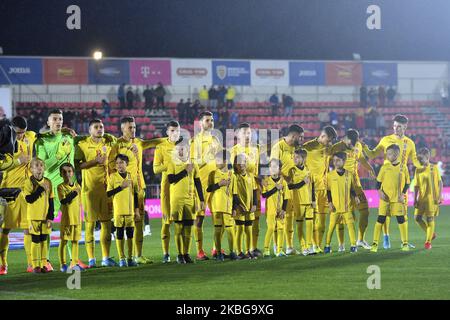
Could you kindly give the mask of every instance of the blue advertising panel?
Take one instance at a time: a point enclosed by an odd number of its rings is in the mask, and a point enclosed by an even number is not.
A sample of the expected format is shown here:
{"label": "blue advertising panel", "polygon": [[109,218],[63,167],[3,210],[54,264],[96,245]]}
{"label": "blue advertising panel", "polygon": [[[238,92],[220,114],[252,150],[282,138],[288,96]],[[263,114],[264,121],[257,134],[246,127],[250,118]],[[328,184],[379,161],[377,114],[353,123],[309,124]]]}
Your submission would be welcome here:
{"label": "blue advertising panel", "polygon": [[396,86],[398,81],[398,72],[396,63],[363,63],[363,81],[364,85],[368,86],[373,85],[381,85]]}
{"label": "blue advertising panel", "polygon": [[251,76],[250,65],[250,61],[212,61],[213,85],[234,85],[249,86],[251,81],[250,80]]}
{"label": "blue advertising panel", "polygon": [[290,82],[289,82],[291,86],[300,85],[325,85],[325,64],[322,62],[290,62],[289,65]]}
{"label": "blue advertising panel", "polygon": [[89,75],[89,84],[115,84],[130,83],[129,66],[129,60],[99,60],[101,61],[90,60],[88,65]]}
{"label": "blue advertising panel", "polygon": [[43,76],[42,59],[38,58],[12,58],[2,57],[0,60],[0,84],[43,84]]}

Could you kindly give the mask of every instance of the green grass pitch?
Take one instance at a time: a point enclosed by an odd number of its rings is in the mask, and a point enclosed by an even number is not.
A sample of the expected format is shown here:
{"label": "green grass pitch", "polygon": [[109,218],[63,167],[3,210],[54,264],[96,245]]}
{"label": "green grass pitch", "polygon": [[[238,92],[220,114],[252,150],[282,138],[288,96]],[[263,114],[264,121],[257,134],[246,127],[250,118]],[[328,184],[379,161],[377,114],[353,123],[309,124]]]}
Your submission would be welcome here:
{"label": "green grass pitch", "polygon": [[[69,275],[58,272],[34,275],[25,273],[25,258],[23,250],[9,252],[9,275],[0,277],[0,299],[185,299],[400,299],[449,299],[450,267],[449,250],[450,208],[443,207],[437,221],[436,231],[438,236],[433,243],[433,248],[430,252],[423,249],[425,235],[413,221],[410,207],[409,224],[410,242],[417,246],[410,252],[400,252],[399,232],[395,218],[391,223],[391,236],[392,250],[381,249],[375,254],[362,249],[357,254],[337,253],[336,242],[332,245],[336,253],[306,257],[298,256],[254,260],[217,262],[213,261],[200,262],[190,265],[178,265],[174,262],[167,265],[161,264],[160,221],[155,220],[151,221],[153,236],[145,238],[144,254],[153,258],[155,264],[130,268],[99,268],[81,273],[81,290],[67,290],[66,282]],[[369,290],[367,286],[368,277],[367,268],[372,265],[379,265],[381,273],[381,289]],[[205,244],[209,253],[212,242],[212,230],[210,219],[207,217],[205,227]],[[376,211],[372,210],[366,239],[371,243]],[[59,268],[57,261],[57,248],[51,248],[51,257],[55,268]],[[260,249],[262,247],[265,228],[265,217],[261,223]],[[86,254],[84,246],[80,246],[81,257],[86,262]],[[171,241],[172,261],[176,258],[173,241]],[[96,245],[97,257],[100,257],[100,247]],[[117,256],[114,243],[111,251]],[[349,249],[347,232],[346,231],[347,250]]]}

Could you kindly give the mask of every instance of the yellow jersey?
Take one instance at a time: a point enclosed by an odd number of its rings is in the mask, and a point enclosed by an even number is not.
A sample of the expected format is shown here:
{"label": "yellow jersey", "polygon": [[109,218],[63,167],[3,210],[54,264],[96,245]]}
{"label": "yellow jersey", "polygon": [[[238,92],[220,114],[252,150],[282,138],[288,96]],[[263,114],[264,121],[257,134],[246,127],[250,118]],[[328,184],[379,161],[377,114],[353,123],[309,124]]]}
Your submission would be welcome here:
{"label": "yellow jersey", "polygon": [[169,189],[170,185],[167,177],[167,170],[170,162],[173,160],[175,147],[175,143],[170,141],[168,137],[163,142],[156,146],[153,164],[153,170],[156,175],[162,173],[161,186],[161,195],[168,195],[170,190]]}
{"label": "yellow jersey", "polygon": [[26,131],[22,139],[17,139],[17,152],[15,152],[13,156],[15,163],[21,154],[26,154],[30,158],[29,162],[20,164],[16,166],[12,166],[7,169],[3,172],[3,176],[0,188],[22,188],[27,180],[31,177],[30,166],[31,160],[33,157],[34,144],[37,138],[36,132],[30,131]]}
{"label": "yellow jersey", "polygon": [[121,216],[134,215],[135,211],[134,194],[140,192],[139,184],[136,176],[134,176],[128,171],[126,174],[125,178],[121,176],[119,172],[112,173],[109,177],[107,191],[113,190],[121,186],[124,180],[131,180],[131,185],[112,196],[113,200],[113,208],[114,216]]}
{"label": "yellow jersey", "polygon": [[44,186],[46,183],[49,187],[49,191],[44,191],[36,201],[32,203],[27,203],[27,220],[37,220],[42,221],[47,220],[47,216],[49,208],[49,202],[51,198],[54,198],[52,183],[49,179],[44,177],[43,179],[39,181],[33,177],[31,177],[26,180],[23,188],[24,196],[32,195],[31,194],[36,191],[39,186],[45,187]]}
{"label": "yellow jersey", "polygon": [[327,184],[327,175],[329,168],[330,148],[319,143],[317,138],[307,142],[303,144],[302,148],[304,148],[307,152],[306,165],[310,170],[313,182],[314,182],[315,190],[327,190],[326,182]]}
{"label": "yellow jersey", "polygon": [[[190,204],[194,203],[195,194],[196,194],[194,179],[199,178],[199,171],[198,166],[194,163],[194,167],[190,174],[182,179],[176,183],[170,183],[170,202],[180,204]],[[185,170],[190,161],[185,162],[181,160],[176,158],[168,164],[167,175],[178,174]],[[203,184],[201,189],[204,189]]]}
{"label": "yellow jersey", "polygon": [[278,190],[272,195],[266,199],[266,215],[275,215],[282,210],[284,200],[288,200],[291,199],[291,192],[288,188],[285,178],[280,177],[280,180],[276,181],[270,176],[264,178],[262,183],[263,187],[263,193],[270,191],[274,188],[281,182],[282,186],[283,186],[281,190]]}
{"label": "yellow jersey", "polygon": [[290,169],[295,166],[294,159],[294,155],[295,147],[287,144],[284,138],[282,138],[274,144],[271,151],[270,159],[279,159],[282,163],[281,173],[284,178],[288,177]]}
{"label": "yellow jersey", "polygon": [[201,132],[191,139],[190,146],[190,150],[191,162],[197,165],[199,169],[199,174],[202,184],[202,186],[205,190],[208,182],[209,174],[216,169],[215,157],[216,153],[223,149],[218,139],[210,134],[206,134]]}
{"label": "yellow jersey", "polygon": [[260,146],[256,145],[242,146],[241,144],[237,144],[231,148],[230,152],[231,158],[231,163],[234,163],[235,158],[239,154],[245,154],[247,157],[247,172],[251,174],[255,177],[258,177],[259,173]]}
{"label": "yellow jersey", "polygon": [[[61,226],[80,225],[81,223],[81,194],[78,194],[70,203],[66,204],[61,204],[61,209],[62,213],[61,220]],[[70,194],[80,188],[79,184],[75,182],[72,186],[69,184],[63,183],[57,186],[57,190],[59,199],[62,200],[66,198]]]}
{"label": "yellow jersey", "polygon": [[[216,190],[210,193],[210,199],[211,211],[214,213],[218,212],[232,214],[232,206],[233,196],[232,183],[228,186],[223,186]],[[225,172],[220,169],[216,169],[210,173],[208,181],[208,187],[218,183],[222,180],[227,180],[232,178],[232,171],[226,170]]]}
{"label": "yellow jersey", "polygon": [[313,183],[311,179],[311,174],[308,168],[305,165],[302,169],[296,166],[291,168],[289,172],[289,178],[290,184],[297,184],[303,181],[306,177],[310,177],[310,182],[297,189],[291,190],[292,194],[292,199],[294,207],[295,206],[312,204],[313,194],[313,189],[312,187]]}
{"label": "yellow jersey", "polygon": [[331,192],[332,202],[335,208],[337,213],[345,213],[351,211],[351,191],[354,190],[355,185],[354,181],[355,177],[350,171],[344,170],[341,174],[336,171],[338,170],[334,170],[328,174],[327,179],[327,190]]}
{"label": "yellow jersey", "polygon": [[406,184],[410,184],[410,179],[408,170],[406,166],[402,166],[401,163],[394,165],[390,162],[385,162],[381,168],[377,178],[377,180],[381,185],[381,189],[388,197],[390,203],[399,203],[399,197],[403,195],[403,190]]}
{"label": "yellow jersey", "polygon": [[435,164],[429,164],[426,166],[421,168],[417,168],[415,172],[415,177],[416,183],[415,187],[419,190],[418,203],[428,204],[428,207],[436,210],[441,197],[440,190],[441,177],[438,169]]}
{"label": "yellow jersey", "polygon": [[247,173],[244,175],[236,173],[233,173],[232,178],[233,191],[233,195],[238,197],[240,203],[243,207],[243,212],[250,212],[253,205],[253,191],[257,189],[255,182],[255,180],[253,176]]}

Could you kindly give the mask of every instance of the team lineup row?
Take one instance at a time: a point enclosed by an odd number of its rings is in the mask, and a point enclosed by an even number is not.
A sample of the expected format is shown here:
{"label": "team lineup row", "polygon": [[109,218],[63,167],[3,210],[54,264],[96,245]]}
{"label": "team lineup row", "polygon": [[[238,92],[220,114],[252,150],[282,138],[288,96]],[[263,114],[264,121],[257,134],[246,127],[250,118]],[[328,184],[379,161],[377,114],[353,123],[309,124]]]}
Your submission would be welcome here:
{"label": "team lineup row", "polygon": [[[169,262],[170,225],[174,225],[174,236],[178,263],[193,263],[189,254],[193,232],[199,261],[208,259],[203,247],[203,224],[206,206],[210,209],[214,228],[213,256],[222,262],[226,256],[222,247],[223,233],[227,234],[230,259],[239,259],[271,256],[271,241],[276,255],[331,253],[331,236],[338,225],[339,252],[344,250],[343,227],[347,225],[352,253],[360,247],[376,252],[381,231],[384,227],[384,247],[390,247],[389,234],[390,217],[395,216],[399,225],[403,250],[409,250],[406,194],[410,181],[407,165],[411,160],[415,167],[415,220],[426,233],[425,248],[430,249],[434,231],[434,218],[438,213],[441,200],[442,184],[437,167],[430,163],[430,150],[422,149],[416,154],[414,142],[405,135],[408,119],[400,114],[394,118],[394,134],[384,137],[373,151],[360,141],[357,130],[348,130],[340,142],[333,143],[338,135],[333,127],[325,127],[318,138],[305,142],[303,128],[291,124],[286,135],[270,147],[269,175],[260,176],[259,159],[264,149],[251,141],[252,131],[250,125],[243,123],[235,130],[239,142],[227,151],[212,133],[214,126],[213,114],[205,111],[199,115],[200,132],[191,139],[180,139],[180,125],[174,120],[167,124],[167,138],[144,140],[135,137],[136,125],[133,116],[121,119],[122,136],[118,138],[105,133],[102,121],[96,118],[89,123],[89,137],[81,137],[63,127],[63,118],[61,110],[51,110],[48,117],[49,133],[37,134],[27,130],[26,118],[16,116],[11,123],[17,137],[14,155],[8,163],[2,164],[3,176],[1,188],[21,188],[21,195],[7,204],[0,240],[1,274],[7,274],[8,233],[11,229],[20,228],[24,230],[24,244],[28,265],[27,271],[39,273],[54,270],[48,258],[49,235],[53,218],[61,211],[59,258],[62,272],[69,267],[80,270],[96,267],[94,228],[96,221],[101,223],[100,242],[103,266],[118,265],[110,256],[112,220],[116,229],[116,243],[121,267],[152,262],[143,255],[143,223],[145,183],[142,171],[143,150],[156,147],[153,172],[162,174],[161,191],[163,262]],[[367,160],[382,154],[386,159],[376,179],[381,203],[371,246],[364,239],[368,223],[369,208],[357,174],[360,162],[374,178],[374,171]],[[266,232],[263,252],[257,248],[261,210],[261,196],[266,199]],[[81,207],[84,211],[86,249],[89,261],[86,266],[78,257],[78,244],[82,230]],[[294,247],[294,227],[297,231],[300,251]],[[359,211],[358,233],[355,232],[355,210]],[[81,170],[81,187],[75,178],[75,170]],[[329,228],[323,245],[327,214],[329,214]],[[67,248],[71,259],[70,267],[66,261]],[[125,255],[125,242],[129,251]]]}

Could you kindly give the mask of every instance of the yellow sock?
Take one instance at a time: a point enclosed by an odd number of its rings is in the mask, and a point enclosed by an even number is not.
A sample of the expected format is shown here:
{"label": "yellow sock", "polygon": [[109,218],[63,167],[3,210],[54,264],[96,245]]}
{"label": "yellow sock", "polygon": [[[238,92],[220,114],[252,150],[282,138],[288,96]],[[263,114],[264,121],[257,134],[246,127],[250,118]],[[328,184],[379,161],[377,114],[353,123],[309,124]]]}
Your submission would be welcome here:
{"label": "yellow sock", "polygon": [[183,254],[189,254],[190,250],[190,247],[192,239],[192,225],[184,225],[183,228],[183,250],[184,250]]}
{"label": "yellow sock", "polygon": [[378,244],[380,235],[381,233],[382,227],[383,229],[383,224],[382,224],[377,221],[374,228],[373,243]]}
{"label": "yellow sock", "polygon": [[128,252],[127,259],[132,259],[133,255],[133,247],[134,241],[133,239],[135,238],[128,239],[128,238],[126,239]]}
{"label": "yellow sock", "polygon": [[435,223],[434,219],[432,220],[427,222],[427,226],[426,239],[427,242],[431,242],[434,233],[435,227]]}
{"label": "yellow sock", "polygon": [[344,245],[345,239],[344,240],[345,234],[344,236],[345,229],[343,224],[339,224],[338,227],[337,233],[338,241],[339,245]]}
{"label": "yellow sock", "polygon": [[133,242],[134,248],[133,246],[134,252],[134,256],[139,257],[143,256],[143,241],[144,237],[143,236],[144,228],[144,224],[143,220],[139,221],[136,221],[135,224]]}
{"label": "yellow sock", "polygon": [[256,217],[254,221],[253,220],[252,231],[252,240],[253,244],[252,247],[256,249],[257,248],[258,248],[259,230],[260,230],[259,223],[259,217]]}
{"label": "yellow sock", "polygon": [[403,244],[407,244],[408,242],[408,236],[407,225],[405,221],[404,223],[400,224],[399,225],[400,234],[401,240]]}
{"label": "yellow sock", "polygon": [[41,261],[41,244],[39,243],[32,242],[31,245],[31,251],[32,263],[32,267],[35,268],[40,267]]}
{"label": "yellow sock", "polygon": [[306,221],[306,226],[305,230],[306,240],[305,238],[306,245],[308,248],[312,246],[313,242],[313,226],[314,222],[312,218],[307,218]]}
{"label": "yellow sock", "polygon": [[297,233],[300,246],[302,249],[303,250],[305,246],[306,242],[305,244],[304,234],[303,230],[304,220],[298,220],[297,223]]}
{"label": "yellow sock", "polygon": [[389,235],[390,226],[391,218],[390,216],[386,216],[386,218],[385,222],[383,226],[383,231],[384,235]]}
{"label": "yellow sock", "polygon": [[318,213],[315,215],[314,234],[315,245],[320,247],[322,245],[323,237],[325,232],[326,214],[324,213]]}
{"label": "yellow sock", "polygon": [[9,235],[7,234],[1,233],[0,236],[0,251],[1,263],[3,266],[7,266],[7,255],[9,243]]}
{"label": "yellow sock", "polygon": [[274,233],[274,226],[268,224],[266,230],[264,241],[264,251],[269,251],[270,249],[270,244],[273,238],[274,240],[275,246],[277,241],[276,241]]}
{"label": "yellow sock", "polygon": [[223,226],[221,225],[216,225],[214,229],[214,246],[216,250],[220,253],[222,246],[221,242],[223,231]]}
{"label": "yellow sock", "polygon": [[125,259],[124,244],[124,239],[116,239],[116,244],[119,257],[120,260]]}
{"label": "yellow sock", "polygon": [[51,238],[51,234],[49,234],[47,235],[46,246],[45,255],[46,261],[49,260],[50,260],[50,246]]}
{"label": "yellow sock", "polygon": [[294,229],[294,217],[291,213],[290,215],[287,215],[285,219],[285,227],[284,231],[286,239],[286,244],[287,248],[293,248],[294,244],[293,245]]}
{"label": "yellow sock", "polygon": [[94,232],[95,222],[85,222],[85,245],[88,257],[89,260],[94,259],[95,259],[95,245]]}
{"label": "yellow sock", "polygon": [[72,264],[71,262],[72,267],[78,264],[79,256],[79,246],[78,241],[73,241],[71,242],[72,246]]}
{"label": "yellow sock", "polygon": [[235,251],[235,240],[234,227],[232,226],[227,226],[224,228],[226,233],[227,233],[228,243],[230,253]]}
{"label": "yellow sock", "polygon": [[[346,224],[348,229],[350,242],[351,246],[356,246],[356,240],[355,225],[353,221]],[[344,242],[341,243],[344,244]]]}
{"label": "yellow sock", "polygon": [[416,222],[422,230],[426,233],[427,233],[427,224],[423,221],[422,216],[415,216],[415,220]]}
{"label": "yellow sock", "polygon": [[174,227],[175,225],[175,237],[174,235],[176,247],[178,254],[179,255],[183,254],[184,250],[183,245],[183,225],[181,221],[179,222],[175,222]]}
{"label": "yellow sock", "polygon": [[[102,259],[106,259],[110,257],[111,236],[111,221],[103,221],[102,223],[101,221],[100,241],[102,254]],[[73,257],[73,252],[72,255],[72,260],[76,261],[76,263],[79,259],[75,260]]]}
{"label": "yellow sock", "polygon": [[359,210],[360,214],[359,218],[358,233],[358,240],[363,241],[365,237],[365,233],[367,229],[368,223],[369,210],[365,208],[366,209],[363,209]]}
{"label": "yellow sock", "polygon": [[283,225],[281,223],[281,225],[276,227],[277,233],[277,245],[276,243],[277,250],[276,254],[281,253],[279,252],[283,251],[283,243],[285,236],[285,229]]}
{"label": "yellow sock", "polygon": [[196,240],[197,252],[199,252],[203,250],[203,225],[200,227],[195,226],[194,231],[194,235]]}
{"label": "yellow sock", "polygon": [[336,227],[337,221],[339,217],[337,213],[333,212],[330,215],[330,222],[326,238],[326,246],[330,246],[332,238],[332,236]]}
{"label": "yellow sock", "polygon": [[236,246],[237,252],[238,254],[242,252],[243,252],[242,247],[243,238],[244,230],[244,225],[236,225]]}
{"label": "yellow sock", "polygon": [[[47,259],[48,251],[48,246],[47,241],[45,241],[40,243],[41,247],[41,267],[42,267],[46,266],[48,258]],[[48,239],[50,236],[51,235],[48,235]]]}
{"label": "yellow sock", "polygon": [[30,266],[32,265],[31,252],[31,235],[27,234],[24,234],[24,247],[26,255],[27,260],[27,264]]}
{"label": "yellow sock", "polygon": [[244,229],[245,234],[246,246],[247,251],[251,251],[250,252],[254,250],[252,238],[252,225],[246,225]]}
{"label": "yellow sock", "polygon": [[161,237],[163,254],[168,254],[169,252],[170,234],[170,224],[167,224],[163,222],[162,224],[161,231]]}
{"label": "yellow sock", "polygon": [[60,266],[66,264],[66,251],[67,241],[65,240],[61,240],[58,249],[58,254]]}

